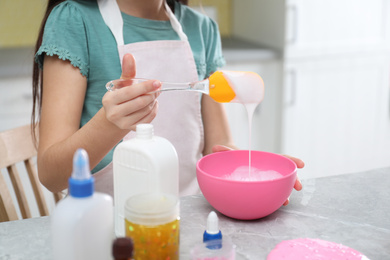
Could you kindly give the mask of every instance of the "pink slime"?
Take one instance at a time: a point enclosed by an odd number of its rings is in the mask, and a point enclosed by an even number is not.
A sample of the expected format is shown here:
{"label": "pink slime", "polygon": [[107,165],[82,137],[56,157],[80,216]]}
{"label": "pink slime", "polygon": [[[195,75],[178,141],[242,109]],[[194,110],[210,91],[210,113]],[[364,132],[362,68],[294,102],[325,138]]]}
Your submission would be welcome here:
{"label": "pink slime", "polygon": [[302,239],[288,240],[284,241],[278,244],[270,253],[267,258],[267,260],[283,260],[281,259],[296,260],[306,259],[315,260],[330,260],[328,259],[337,260],[368,260],[368,258],[359,252],[344,245],[322,240],[318,239],[310,239],[306,238],[304,239],[300,238]]}

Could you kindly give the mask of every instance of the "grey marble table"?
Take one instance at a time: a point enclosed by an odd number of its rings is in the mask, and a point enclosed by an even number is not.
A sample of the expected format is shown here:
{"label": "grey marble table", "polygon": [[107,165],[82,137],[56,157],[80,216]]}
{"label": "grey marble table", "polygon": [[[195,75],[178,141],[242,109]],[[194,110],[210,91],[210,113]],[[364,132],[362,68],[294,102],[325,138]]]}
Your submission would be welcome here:
{"label": "grey marble table", "polygon": [[[361,252],[373,260],[383,260],[390,259],[390,168],[384,168],[365,172],[314,179],[303,180],[304,189],[300,192],[293,191],[289,205],[281,208],[269,216],[258,220],[246,221],[235,220],[219,214],[220,226],[223,236],[229,238],[236,246],[236,259],[266,259],[267,254],[279,243],[284,240],[299,238],[317,238],[343,244]],[[50,217],[43,217],[25,220],[0,223],[0,260],[51,260],[50,235],[49,225]],[[202,195],[181,198],[181,241],[180,251],[181,259],[190,259],[190,250],[194,244],[201,242],[206,223],[207,215],[213,209]]]}

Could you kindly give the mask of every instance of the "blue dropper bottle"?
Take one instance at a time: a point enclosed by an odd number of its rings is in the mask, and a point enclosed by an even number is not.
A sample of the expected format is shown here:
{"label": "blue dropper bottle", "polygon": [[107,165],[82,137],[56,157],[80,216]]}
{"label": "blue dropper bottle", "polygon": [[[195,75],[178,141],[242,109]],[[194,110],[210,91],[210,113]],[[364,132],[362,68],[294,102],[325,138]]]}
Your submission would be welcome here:
{"label": "blue dropper bottle", "polygon": [[113,236],[113,204],[112,197],[106,194],[94,191],[94,178],[91,173],[89,166],[89,160],[87,152],[83,149],[78,149],[75,153],[73,159],[73,171],[68,181],[69,186],[68,188],[69,194],[57,204],[51,216],[51,229],[53,252],[53,260],[84,260],[88,259],[99,260],[104,260],[111,259],[111,247]]}
{"label": "blue dropper bottle", "polygon": [[203,235],[203,242],[207,244],[207,248],[212,249],[220,249],[222,246],[222,234],[219,228],[218,222],[218,218],[217,214],[213,211],[211,211],[208,216],[207,221],[207,225]]}

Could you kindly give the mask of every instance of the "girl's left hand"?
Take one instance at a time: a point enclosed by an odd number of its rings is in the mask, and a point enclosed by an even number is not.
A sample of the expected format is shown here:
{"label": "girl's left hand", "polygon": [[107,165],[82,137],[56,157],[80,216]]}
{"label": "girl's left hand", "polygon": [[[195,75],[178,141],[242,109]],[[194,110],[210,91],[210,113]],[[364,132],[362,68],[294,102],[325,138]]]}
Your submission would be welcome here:
{"label": "girl's left hand", "polygon": [[[282,155],[290,159],[296,164],[299,169],[303,168],[305,164],[304,163],[301,159],[287,155]],[[212,151],[213,153],[218,152],[233,150],[232,148],[226,146],[220,145],[215,145],[212,149]],[[296,181],[294,185],[294,190],[295,188],[298,192],[299,191],[302,189],[302,185],[297,175]],[[284,202],[284,206],[288,205],[289,201],[289,199],[288,199]]]}
{"label": "girl's left hand", "polygon": [[[305,164],[304,163],[301,159],[287,155],[282,155],[290,159],[296,164],[298,169],[299,169],[303,168]],[[296,181],[294,185],[294,189],[297,189],[295,190],[300,191],[302,189],[302,185],[297,175]],[[289,199],[287,199],[283,205],[285,206],[288,205],[289,201]]]}

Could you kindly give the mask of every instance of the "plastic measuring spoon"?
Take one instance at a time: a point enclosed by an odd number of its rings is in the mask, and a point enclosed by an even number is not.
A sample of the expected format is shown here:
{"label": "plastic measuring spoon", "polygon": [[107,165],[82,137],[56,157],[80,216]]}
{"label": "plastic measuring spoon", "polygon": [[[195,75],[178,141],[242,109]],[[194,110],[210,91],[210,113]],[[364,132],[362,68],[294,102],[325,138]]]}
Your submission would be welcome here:
{"label": "plastic measuring spoon", "polygon": [[[208,95],[218,102],[223,103],[233,102],[242,103],[259,103],[262,101],[264,93],[264,84],[262,78],[257,74],[253,72],[229,71],[221,71],[223,70],[214,72],[209,78],[200,81],[183,83],[165,82],[161,82],[162,84],[160,91],[197,91]],[[110,81],[106,85],[106,89],[110,91],[142,82],[146,81],[149,79],[136,78],[131,79],[119,79]]]}

